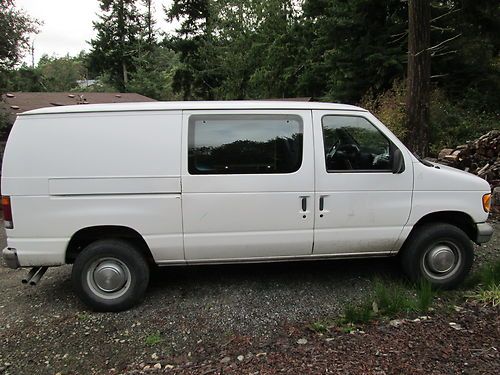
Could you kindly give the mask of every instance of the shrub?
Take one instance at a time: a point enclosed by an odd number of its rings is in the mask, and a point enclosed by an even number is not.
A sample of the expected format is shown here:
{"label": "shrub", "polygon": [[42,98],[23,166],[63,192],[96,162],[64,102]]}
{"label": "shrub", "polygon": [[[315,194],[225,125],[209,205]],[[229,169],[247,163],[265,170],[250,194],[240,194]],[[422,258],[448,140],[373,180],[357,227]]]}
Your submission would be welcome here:
{"label": "shrub", "polygon": [[[494,110],[487,112],[477,106],[473,98],[468,98],[461,101],[453,101],[449,99],[444,91],[438,88],[434,88],[431,93],[430,104],[430,142],[429,147],[431,155],[436,155],[443,148],[456,146],[477,138],[483,134],[493,129],[500,129],[500,114]],[[392,88],[378,96],[374,96],[369,92],[362,100],[360,105],[374,113],[399,139],[404,139],[407,134],[406,123],[406,111],[405,104],[406,90],[404,81],[395,81]]]}

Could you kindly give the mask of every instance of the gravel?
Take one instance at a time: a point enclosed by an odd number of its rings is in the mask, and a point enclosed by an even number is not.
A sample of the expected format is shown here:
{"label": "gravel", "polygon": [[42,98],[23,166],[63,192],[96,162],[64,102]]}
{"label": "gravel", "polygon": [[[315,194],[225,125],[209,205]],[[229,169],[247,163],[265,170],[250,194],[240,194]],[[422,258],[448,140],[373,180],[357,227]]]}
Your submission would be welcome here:
{"label": "gravel", "polygon": [[[347,304],[361,300],[371,289],[371,280],[375,275],[382,274],[395,278],[402,277],[394,259],[371,260],[328,261],[245,265],[165,268],[154,274],[144,302],[134,309],[120,313],[94,313],[87,310],[73,294],[70,282],[70,266],[49,269],[39,284],[35,287],[22,285],[20,281],[27,271],[0,267],[0,374],[68,374],[119,373],[133,364],[150,366],[151,371],[170,368],[169,360],[183,355],[187,360],[196,352],[198,356],[207,348],[225,348],[243,340],[263,346],[268,345],[299,324],[337,316]],[[494,240],[477,251],[479,264],[498,255],[500,239],[496,235]],[[240,356],[246,353],[234,353],[228,362],[247,363]],[[299,346],[306,347],[309,339],[299,336],[294,341],[303,340]],[[500,225],[494,222],[498,232]],[[218,363],[226,357],[218,357]]]}

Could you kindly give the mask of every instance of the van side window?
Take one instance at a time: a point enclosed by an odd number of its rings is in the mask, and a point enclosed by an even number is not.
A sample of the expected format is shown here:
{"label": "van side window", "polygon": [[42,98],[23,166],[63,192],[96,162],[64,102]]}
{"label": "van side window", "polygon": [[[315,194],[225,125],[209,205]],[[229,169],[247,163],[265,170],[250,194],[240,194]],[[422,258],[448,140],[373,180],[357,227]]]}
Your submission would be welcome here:
{"label": "van side window", "polygon": [[391,171],[391,152],[390,141],[372,124],[364,118],[353,116],[342,116],[332,115],[323,117],[322,122],[325,157],[327,172],[358,171]]}
{"label": "van side window", "polygon": [[299,116],[289,115],[194,115],[189,118],[188,141],[188,170],[190,174],[257,174],[290,173],[297,171],[302,164],[303,142],[303,122]]}

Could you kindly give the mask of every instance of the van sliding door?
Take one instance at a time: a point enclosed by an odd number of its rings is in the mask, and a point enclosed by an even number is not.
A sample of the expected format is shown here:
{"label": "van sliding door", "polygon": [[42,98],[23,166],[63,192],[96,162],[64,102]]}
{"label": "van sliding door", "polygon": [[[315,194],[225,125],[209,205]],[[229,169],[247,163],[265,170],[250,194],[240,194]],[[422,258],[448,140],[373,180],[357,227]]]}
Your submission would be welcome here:
{"label": "van sliding door", "polygon": [[235,110],[229,111],[197,111],[183,112],[182,196],[185,258],[189,262],[245,260],[308,255],[312,253],[314,214],[314,170],[311,111]]}

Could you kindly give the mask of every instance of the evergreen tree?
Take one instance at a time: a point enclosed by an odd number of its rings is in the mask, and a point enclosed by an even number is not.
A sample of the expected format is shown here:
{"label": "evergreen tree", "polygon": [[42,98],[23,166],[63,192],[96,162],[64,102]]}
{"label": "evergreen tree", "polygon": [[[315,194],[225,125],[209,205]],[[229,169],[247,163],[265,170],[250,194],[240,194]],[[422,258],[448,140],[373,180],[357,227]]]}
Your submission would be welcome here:
{"label": "evergreen tree", "polygon": [[209,4],[210,0],[174,0],[171,6],[167,11],[167,17],[172,21],[173,19],[180,21],[180,26],[176,31],[176,35],[170,38],[169,45],[172,49],[179,53],[180,64],[174,75],[173,82],[173,89],[178,92],[182,92],[184,99],[214,99],[213,90],[217,85],[217,77],[207,69],[207,57],[210,53],[213,46],[212,42],[213,38],[211,26],[211,16],[209,13]]}
{"label": "evergreen tree", "polygon": [[108,73],[116,89],[124,90],[129,79],[129,74],[135,70],[133,62],[133,58],[139,53],[142,28],[142,18],[136,6],[136,0],[100,0],[100,8],[102,12],[98,21],[94,22],[94,27],[97,31],[97,36],[90,41],[91,49],[88,62],[91,72],[98,74]]}

